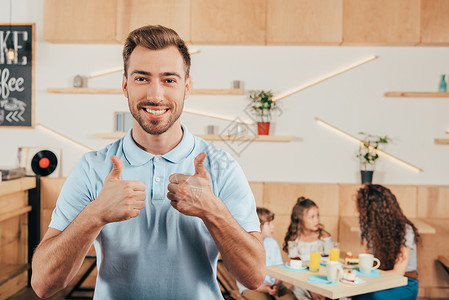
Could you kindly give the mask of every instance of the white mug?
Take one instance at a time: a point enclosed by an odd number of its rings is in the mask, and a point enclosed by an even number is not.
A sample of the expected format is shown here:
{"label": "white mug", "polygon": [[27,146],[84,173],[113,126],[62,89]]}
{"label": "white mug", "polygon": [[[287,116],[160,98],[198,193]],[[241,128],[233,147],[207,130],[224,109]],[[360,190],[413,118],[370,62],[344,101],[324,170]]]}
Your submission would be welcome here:
{"label": "white mug", "polygon": [[[379,269],[380,263],[379,259],[374,257],[372,254],[368,254],[364,253],[365,254],[359,254],[359,269],[361,273],[368,274],[373,270]],[[378,262],[377,263],[374,267],[373,265],[374,261]]]}
{"label": "white mug", "polygon": [[291,259],[290,262],[290,267],[296,269],[301,269],[303,267],[302,262],[301,260]]}
{"label": "white mug", "polygon": [[327,280],[331,282],[333,282],[337,281],[343,277],[343,272],[342,265],[340,262],[334,261],[328,261],[326,266],[327,274]]}

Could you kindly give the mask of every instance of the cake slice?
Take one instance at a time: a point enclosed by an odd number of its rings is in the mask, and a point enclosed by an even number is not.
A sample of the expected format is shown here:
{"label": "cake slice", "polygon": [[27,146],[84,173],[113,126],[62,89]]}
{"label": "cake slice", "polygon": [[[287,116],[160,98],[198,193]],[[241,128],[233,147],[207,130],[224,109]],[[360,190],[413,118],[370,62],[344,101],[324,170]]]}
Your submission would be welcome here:
{"label": "cake slice", "polygon": [[353,266],[358,265],[359,261],[359,259],[355,257],[353,257],[351,252],[347,252],[345,258],[344,262],[345,266]]}

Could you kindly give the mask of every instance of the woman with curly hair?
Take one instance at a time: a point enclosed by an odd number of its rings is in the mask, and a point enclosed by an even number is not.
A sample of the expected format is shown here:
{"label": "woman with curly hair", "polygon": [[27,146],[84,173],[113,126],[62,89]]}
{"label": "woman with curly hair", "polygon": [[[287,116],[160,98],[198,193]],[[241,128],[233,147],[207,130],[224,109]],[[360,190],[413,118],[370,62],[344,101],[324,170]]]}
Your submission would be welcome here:
{"label": "woman with curly hair", "polygon": [[[328,232],[324,230],[322,224],[320,224],[319,211],[318,207],[315,202],[304,197],[299,197],[292,210],[291,217],[291,221],[288,230],[284,239],[283,250],[288,254],[290,258],[299,258],[304,261],[310,260],[310,253],[313,251],[319,251],[323,254],[329,254],[329,250],[333,247],[334,244],[331,236]],[[305,290],[294,285],[293,292],[298,299],[324,299],[324,297]]]}
{"label": "woman with curly hair", "polygon": [[359,214],[359,220],[362,240],[375,257],[379,259],[381,263],[380,268],[389,272],[408,277],[408,284],[404,286],[363,295],[353,297],[353,299],[416,299],[418,289],[417,258],[416,244],[419,242],[419,234],[413,223],[404,215],[394,194],[387,188],[381,185],[367,184],[358,190],[357,195],[357,207]]}

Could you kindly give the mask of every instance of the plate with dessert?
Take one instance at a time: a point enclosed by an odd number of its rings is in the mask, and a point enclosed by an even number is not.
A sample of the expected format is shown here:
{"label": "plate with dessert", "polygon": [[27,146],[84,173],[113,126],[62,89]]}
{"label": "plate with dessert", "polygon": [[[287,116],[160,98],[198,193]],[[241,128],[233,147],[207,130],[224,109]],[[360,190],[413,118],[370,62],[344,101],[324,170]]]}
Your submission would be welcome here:
{"label": "plate with dessert", "polygon": [[345,270],[343,276],[341,280],[342,283],[353,284],[355,285],[365,283],[366,281],[356,276],[356,271],[354,270]]}
{"label": "plate with dessert", "polygon": [[[298,264],[294,262],[287,262],[284,264],[287,269],[295,270],[296,271],[300,271],[308,269],[306,268],[308,267],[304,265],[306,264]],[[300,260],[299,262],[301,262]]]}

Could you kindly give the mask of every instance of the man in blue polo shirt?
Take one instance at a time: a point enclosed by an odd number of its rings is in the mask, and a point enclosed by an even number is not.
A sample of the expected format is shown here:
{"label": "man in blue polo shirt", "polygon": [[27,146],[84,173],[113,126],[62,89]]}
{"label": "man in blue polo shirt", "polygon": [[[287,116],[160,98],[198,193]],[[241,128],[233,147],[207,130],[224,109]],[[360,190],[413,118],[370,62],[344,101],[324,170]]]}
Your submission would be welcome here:
{"label": "man in blue polo shirt", "polygon": [[124,72],[122,88],[133,117],[133,128],[127,135],[99,151],[87,153],[68,177],[59,197],[47,232],[34,254],[32,266],[32,286],[39,297],[47,297],[66,287],[78,271],[92,243],[96,248],[98,272],[94,299],[222,299],[216,279],[216,266],[219,252],[228,269],[238,280],[250,289],[256,289],[265,278],[265,257],[254,199],[243,171],[228,153],[209,145],[203,140],[192,135],[180,121],[184,103],[190,92],[190,56],[184,43],[173,30],[160,26],[145,26],[130,33],[123,48]]}

